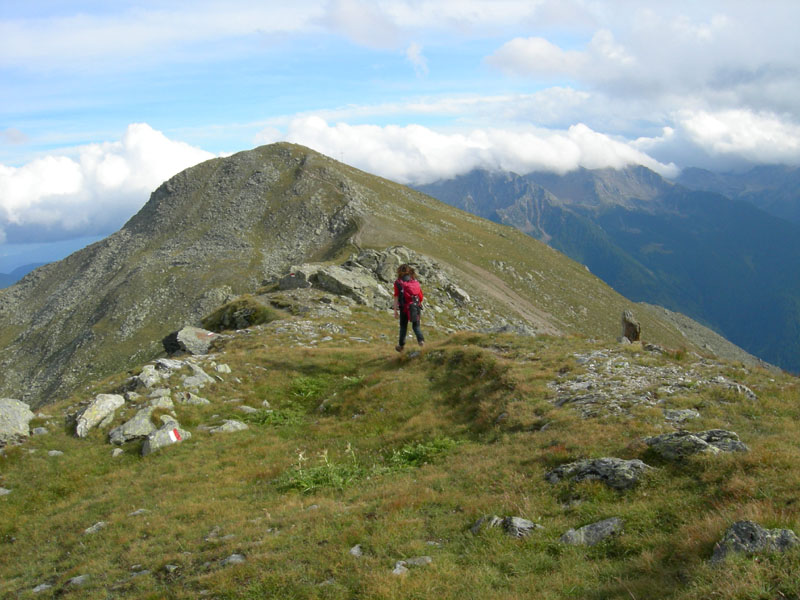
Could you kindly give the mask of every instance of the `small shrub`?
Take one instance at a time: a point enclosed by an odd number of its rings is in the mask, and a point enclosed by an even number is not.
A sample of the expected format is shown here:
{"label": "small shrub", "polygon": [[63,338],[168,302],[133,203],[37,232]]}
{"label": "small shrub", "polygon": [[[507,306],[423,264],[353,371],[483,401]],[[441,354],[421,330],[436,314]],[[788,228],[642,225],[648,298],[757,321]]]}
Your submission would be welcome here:
{"label": "small shrub", "polygon": [[407,444],[397,450],[393,450],[387,459],[387,463],[394,468],[420,467],[431,462],[437,457],[447,452],[456,446],[459,443],[449,438],[437,438],[429,442],[420,442]]}
{"label": "small shrub", "polygon": [[289,426],[298,425],[304,422],[305,414],[301,407],[289,402],[287,405],[278,409],[263,409],[244,417],[245,421],[253,424],[275,426]]}

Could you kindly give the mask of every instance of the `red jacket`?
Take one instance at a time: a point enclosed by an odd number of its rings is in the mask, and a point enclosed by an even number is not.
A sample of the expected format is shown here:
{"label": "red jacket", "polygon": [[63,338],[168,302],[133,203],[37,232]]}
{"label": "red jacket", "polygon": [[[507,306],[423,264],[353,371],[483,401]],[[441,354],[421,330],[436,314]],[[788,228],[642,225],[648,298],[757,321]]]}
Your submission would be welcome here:
{"label": "red jacket", "polygon": [[[413,296],[418,296],[420,305],[422,303],[424,296],[418,281],[414,279],[409,279],[407,282],[401,279],[397,279],[394,284],[394,295],[398,300],[399,305],[410,320],[409,307],[413,301]],[[401,291],[402,290],[403,298],[400,297]]]}

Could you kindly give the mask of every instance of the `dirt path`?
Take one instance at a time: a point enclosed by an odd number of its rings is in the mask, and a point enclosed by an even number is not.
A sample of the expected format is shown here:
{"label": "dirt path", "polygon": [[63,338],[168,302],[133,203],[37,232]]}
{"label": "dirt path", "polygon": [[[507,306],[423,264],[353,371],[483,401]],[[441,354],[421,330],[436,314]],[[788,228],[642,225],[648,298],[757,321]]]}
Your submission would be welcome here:
{"label": "dirt path", "polygon": [[539,333],[554,335],[563,335],[568,328],[552,315],[538,308],[528,300],[521,296],[500,278],[483,268],[468,262],[461,262],[460,267],[473,289],[477,289],[486,296],[490,297],[510,307]]}

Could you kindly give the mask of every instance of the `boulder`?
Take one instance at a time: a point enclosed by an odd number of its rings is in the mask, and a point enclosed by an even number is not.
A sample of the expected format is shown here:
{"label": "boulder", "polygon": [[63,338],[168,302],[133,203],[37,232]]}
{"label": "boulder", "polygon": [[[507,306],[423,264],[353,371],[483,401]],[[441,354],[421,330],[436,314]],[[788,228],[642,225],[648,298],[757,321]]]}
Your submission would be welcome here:
{"label": "boulder", "polygon": [[556,483],[564,479],[570,479],[576,482],[598,480],[612,488],[622,490],[634,487],[642,476],[652,467],[637,459],[627,460],[610,457],[595,459],[587,459],[563,465],[547,473],[544,478],[551,483]]}
{"label": "boulder", "polygon": [[191,433],[181,427],[177,421],[173,420],[168,420],[161,428],[149,434],[142,447],[141,454],[145,456],[162,448],[185,440],[191,438]]}
{"label": "boulder", "polygon": [[610,536],[620,533],[623,528],[623,522],[621,518],[614,517],[605,520],[584,526],[578,529],[571,529],[561,536],[560,542],[570,545],[581,545],[594,546]]}
{"label": "boulder", "polygon": [[748,451],[747,446],[740,441],[736,433],[718,429],[693,433],[686,431],[680,431],[644,438],[644,442],[663,458],[676,461],[683,460],[692,455],[700,453],[711,454],[717,454],[721,452],[743,452]]}
{"label": "boulder", "polygon": [[665,409],[664,412],[665,419],[673,423],[679,424],[691,419],[700,418],[700,413],[693,409]]}
{"label": "boulder", "polygon": [[298,266],[294,265],[291,267],[289,273],[278,281],[279,290],[287,290],[307,288],[312,287],[314,279],[321,266],[317,264],[304,264]]}
{"label": "boulder", "polygon": [[162,340],[165,349],[168,354],[174,354],[180,352],[186,352],[193,355],[204,355],[208,353],[211,345],[220,335],[204,329],[188,326],[180,330],[169,335]]}
{"label": "boulder", "polygon": [[317,285],[324,290],[339,295],[349,297],[361,305],[374,306],[382,300],[389,300],[393,297],[387,286],[383,285],[370,273],[363,269],[350,270],[339,266],[325,266],[318,271],[316,277]]}
{"label": "boulder", "polygon": [[120,445],[132,440],[146,438],[157,429],[151,419],[154,407],[147,407],[138,411],[134,417],[118,427],[112,430],[109,435],[109,442],[115,445]]}
{"label": "boulder", "polygon": [[29,425],[30,421],[35,417],[27,404],[19,400],[7,398],[0,398],[0,446],[13,442],[26,437],[30,434]]}
{"label": "boulder", "polygon": [[751,521],[740,521],[733,524],[726,532],[723,537],[715,546],[711,560],[714,564],[724,560],[731,553],[738,553],[751,554],[771,552],[783,552],[798,544],[800,540],[792,530],[786,529],[776,529],[768,530]]}
{"label": "boulder", "polygon": [[622,312],[622,336],[631,342],[635,342],[640,340],[641,327],[638,321],[630,310],[627,309]]}
{"label": "boulder", "polygon": [[216,381],[213,377],[209,376],[202,368],[195,364],[190,362],[188,364],[193,372],[193,375],[183,377],[183,386],[187,388],[200,388],[205,386],[206,384],[215,383]]}
{"label": "boulder", "polygon": [[109,425],[113,419],[116,409],[124,405],[126,400],[121,396],[116,394],[98,394],[95,399],[82,412],[78,414],[76,422],[76,435],[81,438],[86,437],[91,429],[95,427],[103,427]]}

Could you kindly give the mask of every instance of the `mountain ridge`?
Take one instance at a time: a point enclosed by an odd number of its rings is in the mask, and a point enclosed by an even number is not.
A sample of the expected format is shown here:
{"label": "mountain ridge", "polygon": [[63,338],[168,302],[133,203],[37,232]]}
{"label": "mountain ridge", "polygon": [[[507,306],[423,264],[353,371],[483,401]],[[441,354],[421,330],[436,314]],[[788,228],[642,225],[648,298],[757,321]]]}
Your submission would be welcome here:
{"label": "mountain ridge", "polygon": [[[519,231],[479,219],[408,188],[368,174],[300,146],[280,143],[205,162],[178,174],[154,191],[149,202],[118,232],[62,260],[35,271],[0,293],[0,347],[5,348],[0,364],[0,394],[19,397],[36,405],[52,401],[89,379],[131,367],[162,353],[161,338],[187,324],[196,324],[219,305],[280,276],[295,263],[342,260],[361,249],[405,245],[450,267],[460,285],[473,295],[489,298],[494,320],[531,325],[553,331],[614,338],[619,333],[619,316],[629,302],[586,272],[585,268]],[[653,341],[669,346],[687,345],[687,340],[672,325],[646,310],[639,318]]]}

